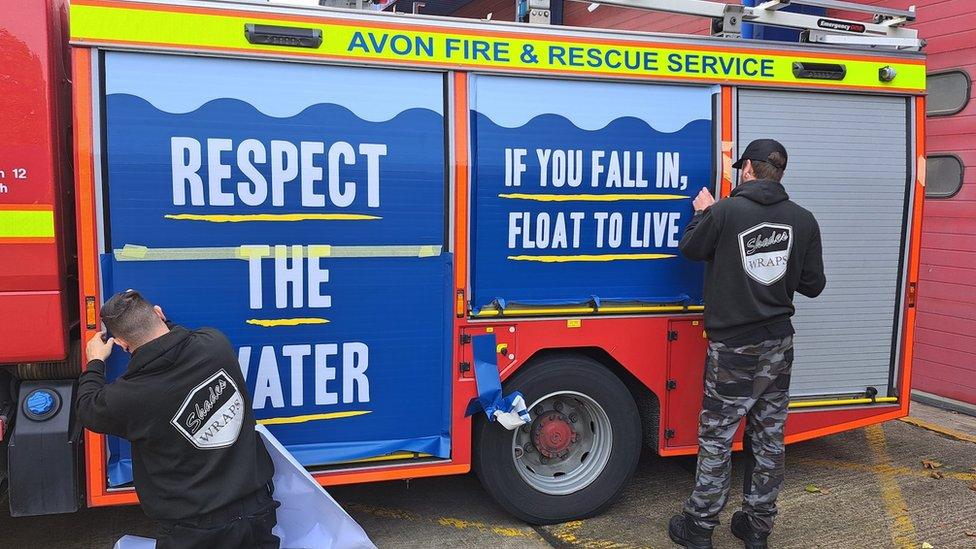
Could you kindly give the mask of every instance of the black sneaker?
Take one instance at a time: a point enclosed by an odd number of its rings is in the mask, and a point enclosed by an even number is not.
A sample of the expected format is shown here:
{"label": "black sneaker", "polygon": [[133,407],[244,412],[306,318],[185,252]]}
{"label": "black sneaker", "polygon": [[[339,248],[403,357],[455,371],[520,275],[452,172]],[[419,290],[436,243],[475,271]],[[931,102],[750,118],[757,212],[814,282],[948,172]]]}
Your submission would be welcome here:
{"label": "black sneaker", "polygon": [[680,545],[689,549],[713,549],[712,540],[712,531],[698,526],[688,517],[682,513],[674,516],[669,520],[668,531],[670,539]]}
{"label": "black sneaker", "polygon": [[752,526],[748,518],[747,514],[741,511],[738,511],[733,514],[731,521],[731,530],[734,536],[743,541],[745,549],[768,549],[767,541],[768,533],[757,532]]}

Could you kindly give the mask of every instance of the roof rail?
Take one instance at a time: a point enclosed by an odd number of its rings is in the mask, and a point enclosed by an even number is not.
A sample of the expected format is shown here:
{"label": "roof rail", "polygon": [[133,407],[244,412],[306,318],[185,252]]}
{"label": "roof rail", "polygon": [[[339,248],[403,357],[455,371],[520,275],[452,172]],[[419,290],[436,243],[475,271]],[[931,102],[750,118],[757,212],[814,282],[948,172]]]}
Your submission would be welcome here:
{"label": "roof rail", "polygon": [[[741,38],[742,22],[801,30],[801,41],[876,48],[890,48],[916,51],[924,47],[925,41],[918,38],[917,30],[902,26],[915,20],[915,9],[912,5],[908,10],[892,9],[840,0],[767,0],[753,7],[707,0],[580,0],[591,3],[590,12],[601,5],[665,12],[712,18],[713,22],[713,35]],[[782,9],[792,4],[866,13],[872,15],[872,21],[867,22],[785,11]],[[538,23],[549,23],[549,0],[518,0],[520,5],[527,4],[520,12],[525,14],[524,21]]]}

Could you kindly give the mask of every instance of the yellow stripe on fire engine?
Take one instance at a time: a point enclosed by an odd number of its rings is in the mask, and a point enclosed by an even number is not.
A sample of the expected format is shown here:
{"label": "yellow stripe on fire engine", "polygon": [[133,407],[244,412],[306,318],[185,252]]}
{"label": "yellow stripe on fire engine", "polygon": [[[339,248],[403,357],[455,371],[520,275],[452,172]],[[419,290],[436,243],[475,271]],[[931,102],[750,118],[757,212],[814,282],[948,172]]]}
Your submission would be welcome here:
{"label": "yellow stripe on fire engine", "polygon": [[0,244],[3,239],[42,238],[51,238],[55,237],[54,218],[54,212],[50,210],[28,210],[0,209]]}
{"label": "yellow stripe on fire engine", "polygon": [[[101,0],[77,0],[71,3],[71,38],[75,43],[135,46],[297,56],[358,62],[517,71],[641,78],[661,78],[708,82],[741,82],[804,86],[828,85],[833,87],[920,92],[925,89],[925,65],[916,60],[851,55],[845,58],[799,52],[719,48],[710,46],[658,44],[633,40],[554,36],[530,29],[515,31],[487,28],[471,31],[461,28],[414,25],[407,21],[360,20],[319,17],[293,21],[281,16],[272,17],[258,12],[251,15],[211,8],[204,11],[160,5],[121,5]],[[272,25],[321,30],[323,42],[317,49],[248,43],[244,31],[245,24]],[[797,79],[793,72],[793,62],[844,64],[847,73],[842,80]],[[878,71],[888,65],[898,73],[892,82],[881,82]]]}

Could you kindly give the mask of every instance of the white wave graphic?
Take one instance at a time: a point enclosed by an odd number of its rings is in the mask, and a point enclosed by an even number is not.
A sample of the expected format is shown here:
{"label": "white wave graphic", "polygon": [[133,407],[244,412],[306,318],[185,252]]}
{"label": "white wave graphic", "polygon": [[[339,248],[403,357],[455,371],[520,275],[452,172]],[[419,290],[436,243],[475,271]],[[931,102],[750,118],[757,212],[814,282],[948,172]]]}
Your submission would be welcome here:
{"label": "white wave graphic", "polygon": [[289,118],[316,104],[331,103],[346,107],[362,120],[373,122],[386,122],[409,109],[420,108],[443,114],[443,76],[435,73],[339,67],[296,63],[222,59],[156,54],[108,52],[106,56],[105,94],[129,94],[143,98],[159,110],[173,114],[189,114],[213,99],[232,98],[246,102],[266,115],[279,118]]}
{"label": "white wave graphic", "polygon": [[483,76],[473,77],[471,92],[471,108],[491,119],[495,124],[509,128],[521,127],[534,118],[546,114],[555,114],[565,117],[581,129],[589,131],[600,130],[618,118],[627,117],[639,118],[659,132],[672,133],[680,130],[695,120],[712,119],[712,96],[720,90],[718,86],[701,87],[653,84],[637,84],[610,82],[584,83],[564,80]]}

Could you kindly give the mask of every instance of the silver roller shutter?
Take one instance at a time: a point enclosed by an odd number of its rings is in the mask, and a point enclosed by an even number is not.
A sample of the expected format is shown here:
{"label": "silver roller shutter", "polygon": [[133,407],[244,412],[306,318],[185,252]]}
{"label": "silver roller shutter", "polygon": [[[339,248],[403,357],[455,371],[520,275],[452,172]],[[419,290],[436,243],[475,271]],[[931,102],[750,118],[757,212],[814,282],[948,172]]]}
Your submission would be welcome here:
{"label": "silver roller shutter", "polygon": [[821,225],[827,281],[826,291],[813,301],[797,294],[794,324],[797,331],[791,394],[798,396],[862,393],[868,386],[876,387],[882,396],[887,394],[893,363],[893,339],[902,277],[902,240],[905,227],[908,168],[908,137],[907,102],[905,98],[824,93],[742,90],[738,92],[738,146],[740,151],[753,139],[768,137],[782,141],[790,156],[784,183],[793,200],[813,212]]}

